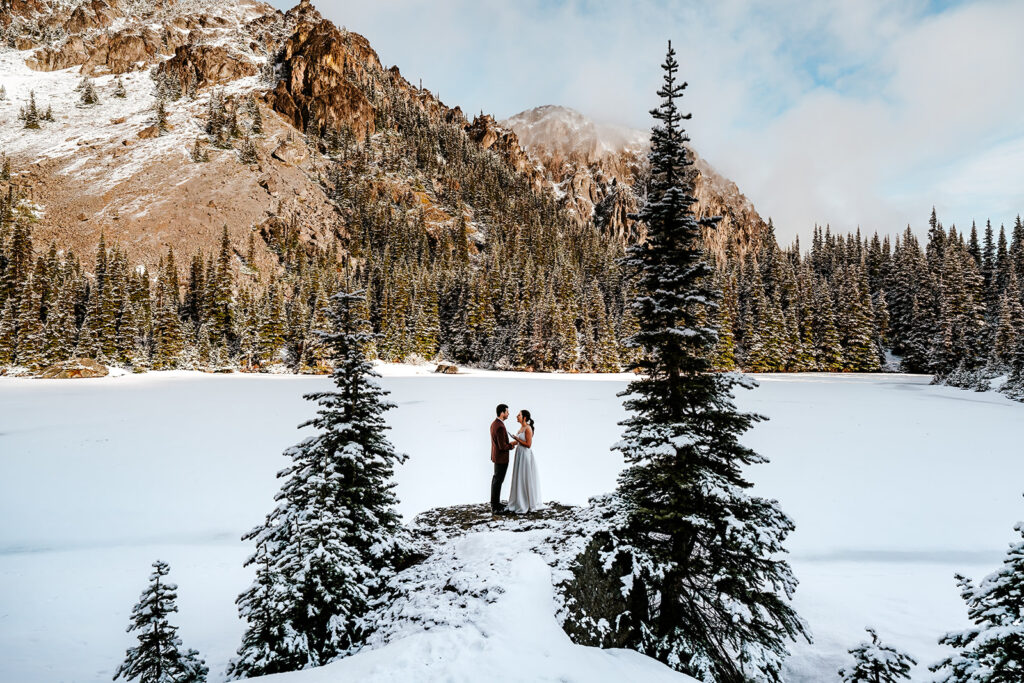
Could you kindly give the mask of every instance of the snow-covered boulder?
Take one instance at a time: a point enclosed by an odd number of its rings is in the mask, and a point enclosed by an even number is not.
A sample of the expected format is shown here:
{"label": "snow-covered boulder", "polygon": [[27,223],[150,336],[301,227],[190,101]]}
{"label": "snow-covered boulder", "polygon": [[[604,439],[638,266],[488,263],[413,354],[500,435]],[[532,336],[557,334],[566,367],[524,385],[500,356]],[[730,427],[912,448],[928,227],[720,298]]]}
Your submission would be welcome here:
{"label": "snow-covered boulder", "polygon": [[50,366],[40,372],[40,378],[57,379],[84,378],[105,377],[109,372],[105,366],[92,359],[86,358],[76,358]]}

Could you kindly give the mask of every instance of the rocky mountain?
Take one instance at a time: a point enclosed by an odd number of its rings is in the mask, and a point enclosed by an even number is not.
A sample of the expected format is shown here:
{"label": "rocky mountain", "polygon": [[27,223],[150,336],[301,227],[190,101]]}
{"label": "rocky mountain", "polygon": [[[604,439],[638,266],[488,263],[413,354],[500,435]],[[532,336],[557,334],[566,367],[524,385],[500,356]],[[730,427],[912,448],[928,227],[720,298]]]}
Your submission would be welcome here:
{"label": "rocky mountain", "polygon": [[[499,123],[502,127],[515,133],[520,143],[558,194],[560,202],[575,220],[582,223],[592,219],[597,226],[627,242],[642,238],[639,228],[627,216],[639,207],[647,172],[648,132],[625,127],[599,123],[572,109],[561,106],[547,105],[524,111]],[[709,248],[720,257],[729,249],[742,253],[759,240],[766,225],[751,203],[732,181],[725,178],[692,149],[695,159],[698,208],[701,215],[723,215],[719,229],[705,236]]]}
{"label": "rocky mountain", "polygon": [[[250,230],[264,236],[280,225],[296,225],[304,242],[323,245],[348,239],[348,222],[324,180],[337,145],[328,151],[324,141],[328,136],[369,139],[386,149],[395,136],[377,126],[398,104],[436,124],[449,124],[466,131],[466,138],[495,151],[534,175],[515,140],[495,140],[489,133],[494,120],[484,116],[471,125],[457,108],[448,108],[430,93],[410,85],[395,67],[386,70],[366,39],[329,23],[306,1],[285,13],[250,0],[10,0],[0,18],[0,151],[10,158],[16,173],[10,184],[36,207],[35,237],[90,251],[102,231],[140,260],[151,262],[169,245],[185,251],[213,248],[225,224],[234,243],[243,245]],[[239,141],[218,148],[209,132],[212,101],[224,101],[226,114],[236,120],[255,107],[263,121],[253,157],[240,162]],[[414,195],[430,222],[453,222],[452,212],[439,206],[432,180],[395,173],[375,179],[375,193],[400,198]],[[38,130],[25,130],[22,114],[32,100],[46,119]],[[81,94],[86,78],[91,81],[99,101],[84,105]],[[165,102],[166,126],[155,127],[159,100]],[[209,163],[194,163],[191,157],[200,147]]]}
{"label": "rocky mountain", "polygon": [[[451,108],[406,81],[395,66],[386,70],[365,38],[332,25],[306,0],[285,14],[255,0],[8,0],[0,19],[0,83],[7,96],[0,100],[0,148],[20,171],[12,182],[38,209],[37,237],[87,249],[102,231],[147,261],[170,245],[180,249],[213,248],[225,224],[234,241],[244,240],[250,230],[264,235],[280,224],[296,224],[305,242],[323,245],[348,238],[347,222],[322,182],[329,164],[319,136],[346,129],[355,137],[376,136],[382,109],[392,106],[374,94],[393,86],[403,103],[432,121],[457,126],[479,147],[493,152],[539,193],[551,187],[570,220],[582,225],[589,220],[623,240],[641,238],[627,215],[638,206],[645,170],[646,132],[599,124],[565,107],[538,107],[499,123],[486,114],[468,122],[458,107]],[[208,149],[209,163],[192,164],[191,151],[207,142],[209,104],[215,90],[231,109],[250,98],[257,102],[264,124],[254,157],[240,164],[235,149]],[[723,229],[708,241],[718,247],[743,246],[756,237],[764,222],[735,186],[698,157],[700,209],[724,214]],[[418,200],[434,223],[451,223],[454,215],[427,183]],[[54,117],[37,131],[26,132],[18,116],[31,97]],[[414,193],[419,180],[391,177],[383,178],[376,191],[398,197]],[[86,77],[93,80],[99,102],[84,106],[79,92]],[[163,130],[153,128],[158,99],[166,99],[167,123]]]}

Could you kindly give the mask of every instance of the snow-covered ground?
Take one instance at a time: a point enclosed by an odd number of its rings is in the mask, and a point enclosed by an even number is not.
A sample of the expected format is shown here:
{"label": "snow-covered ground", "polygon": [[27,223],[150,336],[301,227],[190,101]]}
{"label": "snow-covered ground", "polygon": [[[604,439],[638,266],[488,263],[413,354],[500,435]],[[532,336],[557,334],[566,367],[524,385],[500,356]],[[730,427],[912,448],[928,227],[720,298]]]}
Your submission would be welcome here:
{"label": "snow-covered ground", "polygon": [[[153,373],[95,380],[0,379],[0,681],[108,681],[133,637],[123,631],[155,558],[166,560],[180,589],[178,622],[185,645],[202,651],[217,681],[241,638],[233,599],[250,582],[240,535],[263,519],[278,485],[274,475],[286,462],[280,452],[302,436],[294,427],[312,413],[301,394],[326,386],[326,378],[312,377]],[[1016,443],[1024,425],[1024,407],[998,396],[929,385],[923,376],[779,375],[760,377],[761,387],[739,395],[740,406],[770,416],[748,435],[747,442],[773,461],[750,472],[760,494],[778,498],[798,526],[789,544],[800,585],[796,606],[811,625],[817,642],[796,647],[786,679],[795,683],[831,680],[868,625],[927,665],[943,654],[936,641],[943,632],[966,625],[952,576],[955,571],[978,577],[997,568],[1015,523],[1023,517],[1024,463]],[[564,376],[476,372],[454,376],[429,376],[425,369],[388,366],[384,383],[399,407],[389,413],[395,445],[412,456],[397,474],[402,513],[408,518],[431,507],[486,500],[490,471],[487,430],[496,402],[531,410],[537,422],[536,453],[545,498],[574,504],[612,488],[623,460],[608,447],[618,439],[624,376]],[[527,554],[508,563],[508,591],[474,626],[481,634],[497,628],[501,641],[534,650],[545,644],[553,662],[576,656],[580,673],[654,664],[623,653],[598,653],[557,639],[553,620],[537,622],[551,593],[538,558]],[[395,661],[417,662],[460,642],[428,635],[388,649]],[[358,678],[378,666],[382,655],[364,654],[320,673],[324,680]],[[503,662],[499,647],[477,638],[481,657]],[[925,666],[919,666],[914,680],[928,680]],[[515,619],[518,603],[531,620]],[[567,673],[550,664],[553,678]]]}

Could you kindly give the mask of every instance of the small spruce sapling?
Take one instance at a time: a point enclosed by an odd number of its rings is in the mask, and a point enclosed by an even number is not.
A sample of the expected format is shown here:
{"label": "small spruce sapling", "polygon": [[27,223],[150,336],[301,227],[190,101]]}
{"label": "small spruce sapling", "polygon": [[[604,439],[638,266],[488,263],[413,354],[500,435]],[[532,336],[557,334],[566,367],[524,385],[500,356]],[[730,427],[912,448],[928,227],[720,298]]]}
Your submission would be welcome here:
{"label": "small spruce sapling", "polygon": [[0,101],[4,101],[7,100],[7,93],[5,87],[2,85],[0,85]]}
{"label": "small spruce sapling", "polygon": [[155,124],[160,135],[169,131],[169,125],[167,119],[167,113],[164,99],[161,98],[157,100],[156,109],[156,119]]}
{"label": "small spruce sapling", "polygon": [[43,121],[50,122],[54,122],[54,116],[52,110],[52,106],[48,104],[46,111],[41,118]]}
{"label": "small spruce sapling", "polygon": [[866,628],[867,632],[871,635],[871,642],[864,641],[848,652],[855,657],[853,667],[847,667],[839,670],[843,683],[895,683],[901,680],[909,680],[911,668],[918,663],[911,656],[881,642],[874,628]]}
{"label": "small spruce sapling", "polygon": [[261,135],[263,132],[263,127],[262,116],[258,104],[254,98],[250,97],[248,101],[248,110],[251,120],[251,132],[255,135]]}
{"label": "small spruce sapling", "polygon": [[209,161],[209,155],[206,149],[202,146],[199,138],[197,137],[191,153],[191,160],[195,163],[203,163]]}
{"label": "small spruce sapling", "polygon": [[150,577],[150,583],[142,593],[139,602],[133,607],[131,623],[127,630],[137,632],[138,644],[128,649],[125,660],[114,675],[114,681],[122,677],[127,681],[138,680],[144,683],[205,683],[208,669],[196,650],[192,649],[181,652],[181,640],[177,635],[177,627],[169,623],[168,616],[178,611],[176,604],[176,585],[165,580],[169,572],[168,563],[158,560],[153,563],[154,571]]}
{"label": "small spruce sapling", "polygon": [[115,81],[115,87],[113,95],[116,98],[123,99],[127,97],[126,90],[122,79],[119,74]]}
{"label": "small spruce sapling", "polygon": [[239,149],[239,158],[242,164],[255,164],[258,160],[257,148],[252,138],[247,133],[241,141]]}
{"label": "small spruce sapling", "polygon": [[96,90],[94,82],[91,78],[86,77],[80,86],[81,90],[80,103],[84,106],[93,106],[99,102],[98,94]]}
{"label": "small spruce sapling", "polygon": [[30,91],[30,98],[27,107],[23,109],[21,118],[24,122],[24,129],[30,129],[37,130],[41,128],[39,114],[34,94],[34,91]]}

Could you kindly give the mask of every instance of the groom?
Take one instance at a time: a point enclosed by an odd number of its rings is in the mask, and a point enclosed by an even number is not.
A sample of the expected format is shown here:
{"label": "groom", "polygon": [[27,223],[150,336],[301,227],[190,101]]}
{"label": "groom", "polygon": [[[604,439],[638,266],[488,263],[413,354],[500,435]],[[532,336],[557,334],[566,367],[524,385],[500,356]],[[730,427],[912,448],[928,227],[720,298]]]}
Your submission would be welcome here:
{"label": "groom", "polygon": [[491,446],[491,460],[494,464],[494,472],[491,484],[491,497],[490,502],[492,514],[505,514],[508,510],[501,504],[500,497],[501,489],[506,475],[509,463],[509,452],[515,446],[510,441],[503,421],[509,417],[509,410],[507,405],[501,404],[496,407],[496,418],[490,426]]}

